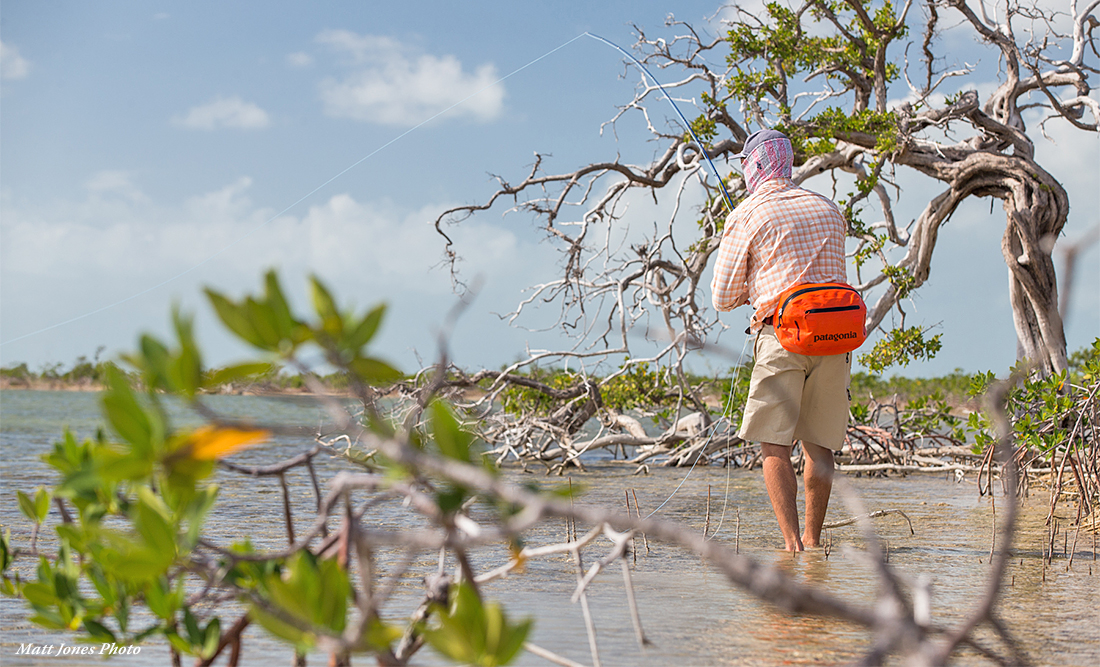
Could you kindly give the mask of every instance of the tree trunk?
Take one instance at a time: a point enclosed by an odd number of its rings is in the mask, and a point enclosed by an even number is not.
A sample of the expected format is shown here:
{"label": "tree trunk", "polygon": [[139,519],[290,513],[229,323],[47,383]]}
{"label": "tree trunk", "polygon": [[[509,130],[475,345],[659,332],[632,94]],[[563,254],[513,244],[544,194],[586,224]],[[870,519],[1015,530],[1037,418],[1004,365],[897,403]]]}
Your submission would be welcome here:
{"label": "tree trunk", "polygon": [[[1022,356],[1031,361],[1044,376],[1067,369],[1066,344],[1061,316],[1058,309],[1058,294],[1056,277],[1051,251],[1065,220],[1051,221],[1050,209],[1043,208],[1043,201],[1023,210],[1013,198],[1004,200],[1008,223],[1002,241],[1002,252],[1009,270],[1009,287],[1015,328]],[[1056,187],[1064,199],[1065,194],[1061,187]]]}
{"label": "tree trunk", "polygon": [[[904,157],[905,163],[948,184],[950,189],[931,202],[918,221],[904,265],[909,268],[918,286],[927,279],[936,230],[952,215],[960,202],[968,197],[995,197],[1002,200],[1006,216],[1006,227],[1002,242],[1002,252],[1009,271],[1011,305],[1020,353],[1035,365],[1035,369],[1045,376],[1067,369],[1066,343],[1060,314],[1056,275],[1051,255],[1055,243],[1068,217],[1069,206],[1068,195],[1058,181],[1028,157],[975,150],[959,154],[956,147],[945,156],[918,151]],[[879,315],[885,314],[885,303],[879,303],[874,310]]]}

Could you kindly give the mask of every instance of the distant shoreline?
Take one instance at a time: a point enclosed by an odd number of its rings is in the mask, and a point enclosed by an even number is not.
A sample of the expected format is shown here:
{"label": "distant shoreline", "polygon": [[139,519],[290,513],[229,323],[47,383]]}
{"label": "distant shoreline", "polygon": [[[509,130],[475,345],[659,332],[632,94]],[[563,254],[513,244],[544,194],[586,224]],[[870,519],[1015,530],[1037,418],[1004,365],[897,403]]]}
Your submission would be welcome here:
{"label": "distant shoreline", "polygon": [[101,384],[91,381],[72,381],[42,378],[27,379],[21,378],[15,379],[4,376],[0,378],[0,390],[27,390],[50,391],[101,391],[106,388]]}
{"label": "distant shoreline", "polygon": [[[292,387],[261,383],[228,383],[217,388],[204,390],[200,393],[207,395],[225,395],[287,397],[323,397],[354,398],[355,394],[350,389],[337,389],[326,386],[324,393],[319,394],[304,386]],[[0,375],[0,390],[27,391],[101,392],[106,390],[106,386],[91,379],[70,380],[58,378],[14,378]],[[465,392],[466,398],[479,398],[485,394],[478,388],[467,388]],[[392,392],[388,396],[396,395]]]}
{"label": "distant shoreline", "polygon": [[[105,391],[106,387],[101,383],[87,379],[75,381],[51,378],[20,378],[0,377],[0,390],[48,391],[97,392]],[[307,396],[318,395],[304,387],[285,387],[259,384],[235,385],[231,383],[213,390],[209,390],[203,393],[219,395]],[[329,389],[324,395],[335,396],[351,396],[350,391]]]}

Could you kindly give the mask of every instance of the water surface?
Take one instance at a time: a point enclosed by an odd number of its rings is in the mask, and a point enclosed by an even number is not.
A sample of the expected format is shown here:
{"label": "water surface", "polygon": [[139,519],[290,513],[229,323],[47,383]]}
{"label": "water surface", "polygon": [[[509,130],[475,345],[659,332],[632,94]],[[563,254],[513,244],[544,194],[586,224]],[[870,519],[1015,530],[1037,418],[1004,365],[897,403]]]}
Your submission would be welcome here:
{"label": "water surface", "polygon": [[[605,665],[830,665],[851,663],[869,646],[869,632],[837,620],[790,615],[741,592],[699,558],[671,546],[638,540],[632,574],[648,647],[638,648],[626,604],[621,571],[617,566],[598,576],[588,592],[596,622],[601,663]],[[834,546],[828,557],[820,550],[794,556],[784,553],[759,471],[729,471],[719,468],[669,469],[652,466],[649,475],[634,476],[632,467],[593,461],[585,473],[573,472],[570,480],[586,490],[580,502],[623,509],[627,492],[636,493],[644,514],[668,500],[658,515],[712,533],[716,539],[841,598],[866,604],[875,598],[879,579],[862,555],[863,541],[855,526],[830,531]],[[930,577],[933,583],[933,621],[940,626],[959,622],[981,597],[988,574],[993,512],[989,498],[979,498],[973,481],[913,475],[907,478],[846,478],[868,509],[902,509],[911,518],[916,535],[898,515],[874,520],[892,566],[903,578]],[[998,614],[1037,664],[1100,665],[1100,569],[1092,537],[1081,534],[1071,570],[1060,549],[1051,567],[1042,567],[1041,549],[1047,498],[1041,491],[1026,502]],[[98,397],[93,393],[5,391],[0,392],[0,480],[0,523],[11,528],[13,543],[27,545],[32,527],[19,513],[15,493],[55,481],[40,459],[67,426],[81,436],[91,436],[99,426]],[[570,603],[576,580],[572,558],[556,557],[530,563],[524,572],[485,585],[485,596],[502,601],[511,617],[535,616],[531,641],[580,663],[593,664],[580,606]],[[282,524],[282,497],[277,479],[253,479],[220,471],[214,479],[222,488],[206,534],[225,546],[248,535],[258,547],[278,549],[288,541]],[[49,634],[27,623],[24,603],[4,598],[0,603],[0,664],[18,665],[101,665],[99,657],[40,657],[15,655],[21,644],[73,644],[72,638]],[[308,399],[214,396],[209,402],[221,412],[281,423],[315,425],[325,421],[322,412]],[[384,613],[393,621],[410,614],[422,596],[421,578],[436,568],[435,554],[422,554],[401,581]],[[245,633],[243,665],[290,664],[290,650],[255,626]],[[307,449],[313,442],[284,438],[236,458],[248,465],[274,463]],[[307,471],[297,468],[288,475],[298,529],[309,523],[315,499]],[[395,529],[421,523],[396,502],[373,509],[364,520]],[[166,645],[153,641],[136,656],[117,656],[113,663],[130,666],[167,664]],[[567,536],[564,521],[544,523],[525,537],[528,545],[560,542]],[[508,551],[502,545],[474,553],[474,565],[480,572],[506,561]],[[323,453],[316,461],[322,483],[347,464]],[[567,480],[507,471],[512,479],[552,486]],[[853,514],[835,493],[828,520]],[[987,664],[975,651],[957,653],[956,664]],[[445,664],[426,648],[412,662],[419,665]],[[611,544],[605,540],[586,552],[586,564],[606,553]],[[392,568],[401,554],[379,553],[381,567]],[[545,660],[526,653],[518,665],[549,665]],[[23,558],[18,570],[33,578],[33,563]],[[991,632],[978,633],[989,646],[999,646]],[[41,546],[51,549],[51,534],[44,530]],[[175,419],[198,422],[181,409]],[[327,664],[327,657],[317,655],[309,663]],[[223,627],[236,616],[223,610]],[[354,664],[373,664],[372,659],[359,657]]]}

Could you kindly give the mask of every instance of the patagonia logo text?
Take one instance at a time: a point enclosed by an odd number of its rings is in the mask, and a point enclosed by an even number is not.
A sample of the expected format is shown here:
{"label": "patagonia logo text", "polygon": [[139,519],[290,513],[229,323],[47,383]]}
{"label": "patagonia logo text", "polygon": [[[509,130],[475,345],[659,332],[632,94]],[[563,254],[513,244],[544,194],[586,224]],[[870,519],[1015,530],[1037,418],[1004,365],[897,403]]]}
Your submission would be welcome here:
{"label": "patagonia logo text", "polygon": [[822,341],[836,341],[848,339],[856,339],[859,335],[854,331],[843,333],[820,334],[814,335],[814,342],[816,343]]}

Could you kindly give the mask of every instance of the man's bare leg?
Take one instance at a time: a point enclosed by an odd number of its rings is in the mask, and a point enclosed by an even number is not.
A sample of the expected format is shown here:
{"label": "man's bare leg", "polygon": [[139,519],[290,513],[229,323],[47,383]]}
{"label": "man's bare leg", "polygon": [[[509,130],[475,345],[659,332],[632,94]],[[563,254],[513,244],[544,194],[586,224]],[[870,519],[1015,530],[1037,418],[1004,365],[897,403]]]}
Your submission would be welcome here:
{"label": "man's bare leg", "polygon": [[805,532],[802,536],[802,544],[807,548],[821,546],[821,533],[830,497],[834,468],[833,451],[812,443],[802,442],[802,446],[805,453],[804,483],[806,500],[805,521]]}
{"label": "man's bare leg", "polygon": [[790,551],[804,551],[803,544],[799,537],[799,522],[797,508],[797,479],[790,459],[791,447],[765,443],[761,443],[763,462],[764,479],[775,514],[785,541],[785,550]]}

